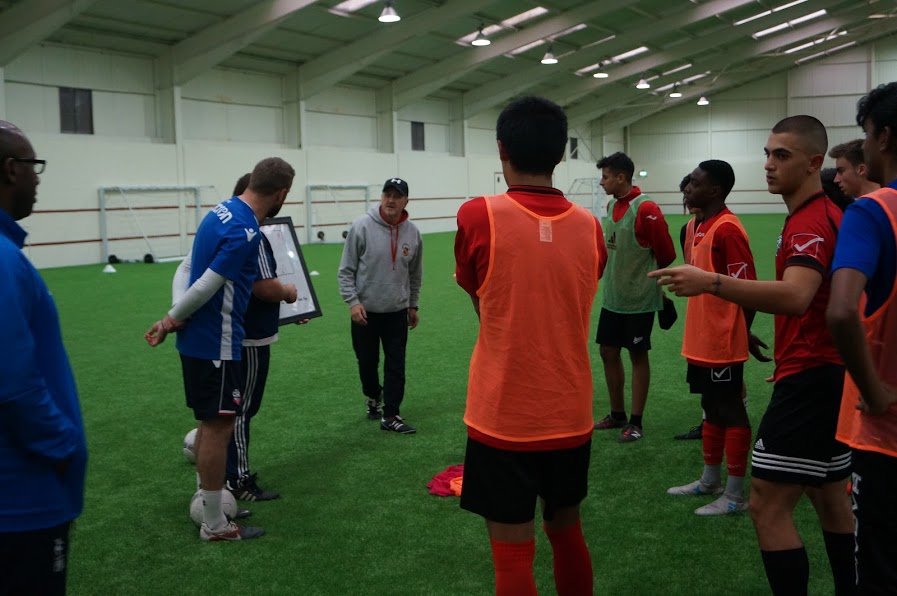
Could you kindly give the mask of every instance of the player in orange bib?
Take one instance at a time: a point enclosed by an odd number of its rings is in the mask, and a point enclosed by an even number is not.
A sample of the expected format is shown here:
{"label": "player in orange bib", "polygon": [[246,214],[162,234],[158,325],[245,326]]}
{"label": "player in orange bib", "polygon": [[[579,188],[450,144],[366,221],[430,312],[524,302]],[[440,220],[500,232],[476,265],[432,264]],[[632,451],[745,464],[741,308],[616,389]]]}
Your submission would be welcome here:
{"label": "player in orange bib", "polygon": [[844,360],[847,370],[836,437],[852,448],[854,467],[853,484],[856,548],[857,591],[861,594],[897,594],[897,518],[893,504],[897,481],[897,371],[894,352],[897,347],[897,173],[897,83],[890,83],[872,91],[859,102],[857,121],[866,133],[863,149],[870,182],[886,185],[862,196],[845,211],[836,250],[827,319],[835,344]]}
{"label": "player in orange bib", "polygon": [[543,98],[525,97],[503,109],[497,124],[498,150],[509,191],[499,196],[475,198],[460,207],[455,245],[457,282],[470,294],[481,325],[471,361],[464,421],[468,428],[461,507],[485,518],[490,538],[495,569],[496,595],[528,596],[537,594],[533,575],[535,506],[540,500],[545,531],[552,547],[557,593],[576,596],[593,594],[593,575],[590,555],[581,530],[579,505],[587,493],[592,427],[592,375],[588,346],[591,308],[606,259],[601,225],[591,213],[567,200],[552,184],[552,173],[564,154],[567,141],[567,119],[561,107]]}
{"label": "player in orange bib", "polygon": [[[700,394],[706,417],[703,427],[704,470],[700,479],[689,484],[670,488],[667,494],[688,496],[721,495],[717,500],[696,510],[697,515],[721,515],[744,511],[748,508],[742,492],[751,440],[750,422],[742,398],[744,360],[748,360],[748,331],[755,312],[709,294],[689,297],[682,352],[688,363],[687,381],[692,393]],[[756,280],[755,267],[746,232],[735,215],[727,208],[725,201],[735,182],[734,171],[728,163],[720,160],[710,160],[701,163],[690,175],[684,191],[688,207],[701,210],[702,220],[693,219],[687,224],[684,254],[686,263],[733,278]],[[724,492],[720,468],[725,451],[728,476]]]}

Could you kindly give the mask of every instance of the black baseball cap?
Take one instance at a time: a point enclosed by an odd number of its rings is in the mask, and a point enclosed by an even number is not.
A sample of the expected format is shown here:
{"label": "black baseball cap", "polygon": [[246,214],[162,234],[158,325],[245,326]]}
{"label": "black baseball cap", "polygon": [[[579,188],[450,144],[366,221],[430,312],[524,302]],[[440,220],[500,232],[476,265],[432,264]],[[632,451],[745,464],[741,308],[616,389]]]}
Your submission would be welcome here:
{"label": "black baseball cap", "polygon": [[399,178],[389,178],[384,184],[383,191],[381,192],[386,192],[388,189],[393,188],[399,191],[403,196],[408,197],[409,195],[409,191],[407,182]]}

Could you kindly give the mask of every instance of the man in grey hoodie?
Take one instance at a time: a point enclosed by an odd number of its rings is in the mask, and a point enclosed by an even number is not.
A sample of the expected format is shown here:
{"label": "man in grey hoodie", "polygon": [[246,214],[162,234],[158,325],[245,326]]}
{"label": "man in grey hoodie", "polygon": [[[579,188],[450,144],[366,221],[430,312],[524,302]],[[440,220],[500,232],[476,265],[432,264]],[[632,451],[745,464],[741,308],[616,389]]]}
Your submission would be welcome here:
{"label": "man in grey hoodie", "polygon": [[[408,184],[400,178],[391,178],[385,182],[380,203],[354,222],[348,232],[338,274],[340,294],[350,308],[352,343],[358,362],[362,391],[366,398],[367,415],[370,420],[380,420],[381,430],[409,434],[417,432],[400,415],[400,406],[404,396],[405,374],[405,357],[408,329],[417,327],[419,294],[422,280],[422,241],[419,229],[409,220],[406,208],[408,201]],[[381,342],[384,354],[384,378],[381,386],[378,368]]]}

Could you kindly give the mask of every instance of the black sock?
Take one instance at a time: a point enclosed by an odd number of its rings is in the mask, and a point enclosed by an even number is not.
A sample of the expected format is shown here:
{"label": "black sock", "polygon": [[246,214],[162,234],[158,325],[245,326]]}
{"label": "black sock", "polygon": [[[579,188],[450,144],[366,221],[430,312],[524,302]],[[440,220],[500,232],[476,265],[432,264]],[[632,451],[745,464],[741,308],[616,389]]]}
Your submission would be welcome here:
{"label": "black sock", "polygon": [[848,596],[856,593],[856,571],[854,555],[855,551],[855,536],[850,533],[838,533],[823,531],[824,540],[834,580],[836,596]]}
{"label": "black sock", "polygon": [[630,416],[629,420],[629,424],[634,425],[640,428],[642,427],[642,415],[634,415],[634,414]]}
{"label": "black sock", "polygon": [[760,550],[767,577],[774,596],[807,596],[809,573],[809,562],[805,548],[776,551],[770,551]]}
{"label": "black sock", "polygon": [[625,412],[626,411],[611,411],[610,415],[614,420],[621,421],[625,422],[627,419]]}

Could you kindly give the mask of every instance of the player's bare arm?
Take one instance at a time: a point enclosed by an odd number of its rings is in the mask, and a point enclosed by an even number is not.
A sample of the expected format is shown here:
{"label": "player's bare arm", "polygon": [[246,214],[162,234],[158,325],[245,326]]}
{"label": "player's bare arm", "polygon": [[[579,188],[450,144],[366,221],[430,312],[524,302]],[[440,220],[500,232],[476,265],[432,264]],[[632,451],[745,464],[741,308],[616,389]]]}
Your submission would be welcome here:
{"label": "player's bare arm", "polygon": [[650,272],[648,276],[657,280],[658,285],[667,286],[670,291],[678,296],[695,296],[705,293],[710,293],[746,308],[771,314],[799,316],[806,312],[823,280],[822,274],[808,267],[798,266],[791,266],[786,269],[781,281],[742,280],[703,270],[689,264]]}
{"label": "player's bare arm", "polygon": [[866,339],[866,334],[860,318],[859,301],[868,279],[863,272],[848,268],[842,268],[835,271],[832,280],[831,294],[826,314],[828,327],[847,369],[860,392],[862,402],[856,407],[870,414],[881,414],[897,401],[897,394],[894,389],[882,383],[875,370]]}

